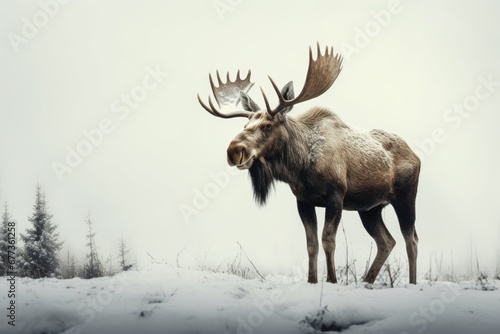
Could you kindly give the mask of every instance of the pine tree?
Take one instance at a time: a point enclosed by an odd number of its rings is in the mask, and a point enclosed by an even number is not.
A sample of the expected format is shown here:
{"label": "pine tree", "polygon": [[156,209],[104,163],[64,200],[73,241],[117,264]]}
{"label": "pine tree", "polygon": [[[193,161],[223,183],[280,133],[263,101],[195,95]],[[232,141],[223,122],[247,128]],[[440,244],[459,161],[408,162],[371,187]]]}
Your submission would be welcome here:
{"label": "pine tree", "polygon": [[129,251],[126,246],[123,237],[119,240],[119,254],[120,264],[122,271],[126,271],[130,269],[132,266],[131,264],[127,264],[125,258],[126,255]]}
{"label": "pine tree", "polygon": [[102,262],[99,257],[97,248],[94,237],[96,233],[93,231],[92,226],[93,222],[91,218],[90,212],[89,211],[88,216],[86,223],[88,227],[88,234],[86,235],[87,241],[87,246],[89,250],[86,261],[83,268],[83,277],[88,279],[96,277],[102,277],[104,274],[104,268]]}
{"label": "pine tree", "polygon": [[57,226],[51,222],[53,216],[48,213],[46,204],[45,195],[42,191],[38,184],[36,191],[36,198],[33,215],[27,219],[32,223],[32,228],[28,228],[25,234],[20,233],[24,246],[20,263],[20,275],[27,276],[33,278],[50,277],[55,276],[60,274],[59,267],[60,263],[58,253],[62,246],[63,242],[58,242],[59,234],[56,232]]}
{"label": "pine tree", "polygon": [[7,271],[8,265],[8,247],[9,243],[8,236],[8,224],[11,220],[11,218],[8,209],[8,205],[6,201],[4,205],[4,210],[0,227],[0,276],[5,275]]}

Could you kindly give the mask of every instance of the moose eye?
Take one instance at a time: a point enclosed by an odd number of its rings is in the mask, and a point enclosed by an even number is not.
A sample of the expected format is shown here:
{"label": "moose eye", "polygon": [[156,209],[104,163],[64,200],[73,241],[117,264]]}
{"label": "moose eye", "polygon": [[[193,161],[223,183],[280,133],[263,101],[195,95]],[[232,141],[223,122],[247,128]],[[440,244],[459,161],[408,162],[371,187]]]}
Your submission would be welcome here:
{"label": "moose eye", "polygon": [[271,124],[267,124],[263,127],[264,131],[269,132],[271,129],[272,131],[273,125]]}

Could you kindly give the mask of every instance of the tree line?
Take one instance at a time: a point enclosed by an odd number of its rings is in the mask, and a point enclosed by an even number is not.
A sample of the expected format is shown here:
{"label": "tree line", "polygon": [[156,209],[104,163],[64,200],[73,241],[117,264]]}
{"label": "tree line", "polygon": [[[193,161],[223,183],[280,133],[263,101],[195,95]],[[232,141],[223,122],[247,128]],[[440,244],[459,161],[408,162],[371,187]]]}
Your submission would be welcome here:
{"label": "tree line", "polygon": [[[100,255],[95,240],[96,233],[93,228],[93,221],[89,212],[85,221],[87,227],[86,242],[86,255],[83,264],[78,265],[74,256],[68,252],[62,258],[60,253],[64,242],[59,240],[58,226],[52,222],[53,215],[48,212],[45,194],[37,184],[33,213],[28,219],[30,225],[23,233],[15,232],[20,235],[21,246],[18,241],[15,253],[15,261],[16,275],[20,277],[41,278],[47,277],[70,278],[78,277],[88,279],[96,277],[110,276],[118,272],[130,270],[133,266],[126,258],[129,251],[123,238],[119,239],[117,246],[118,253],[119,269],[114,269],[111,256],[104,260]],[[9,257],[8,248],[9,242],[8,227],[12,219],[7,202],[5,201],[0,226],[0,276],[6,275],[9,265]]]}

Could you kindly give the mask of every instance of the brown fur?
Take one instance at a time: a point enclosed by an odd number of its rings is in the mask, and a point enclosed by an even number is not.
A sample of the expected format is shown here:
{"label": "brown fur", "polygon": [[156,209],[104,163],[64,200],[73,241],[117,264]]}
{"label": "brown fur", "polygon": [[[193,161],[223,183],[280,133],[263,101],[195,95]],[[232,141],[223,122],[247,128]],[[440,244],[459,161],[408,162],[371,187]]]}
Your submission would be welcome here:
{"label": "brown fur", "polygon": [[335,237],[343,209],[358,211],[364,227],[376,241],[378,252],[364,280],[373,282],[395,244],[382,219],[381,212],[386,205],[392,204],[395,209],[407,247],[410,271],[410,283],[416,283],[416,263],[418,238],[415,229],[415,204],[420,166],[418,158],[400,137],[380,130],[373,130],[366,132],[353,129],[346,124],[335,114],[323,108],[314,108],[294,118],[288,116],[284,113],[279,113],[274,116],[265,111],[253,112],[246,127],[228,146],[228,163],[249,170],[257,203],[264,204],[275,180],[286,182],[296,197],[298,210],[306,232],[307,249],[309,256],[309,282],[317,283],[317,267],[318,243],[315,207],[326,207],[325,223],[322,235],[322,243],[327,257],[327,281],[336,282],[334,261]]}

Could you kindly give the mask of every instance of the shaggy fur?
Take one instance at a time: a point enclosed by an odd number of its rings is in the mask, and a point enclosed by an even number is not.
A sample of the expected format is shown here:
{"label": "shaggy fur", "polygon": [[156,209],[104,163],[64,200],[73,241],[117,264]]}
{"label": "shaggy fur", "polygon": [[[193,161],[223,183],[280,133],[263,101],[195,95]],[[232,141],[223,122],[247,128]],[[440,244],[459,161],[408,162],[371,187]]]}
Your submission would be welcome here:
{"label": "shaggy fur", "polygon": [[414,227],[415,217],[415,203],[420,165],[419,159],[401,138],[381,130],[361,131],[348,126],[335,114],[323,108],[314,108],[295,118],[282,113],[272,116],[264,111],[254,112],[244,130],[231,143],[228,149],[228,162],[243,169],[248,168],[256,203],[264,205],[275,182],[280,181],[287,183],[296,197],[300,216],[305,226],[310,260],[309,282],[317,282],[317,271],[316,262],[318,245],[314,207],[326,207],[325,227],[322,239],[327,257],[328,281],[336,282],[333,259],[334,241],[342,210],[356,210],[369,234],[375,239],[378,249],[377,255],[364,280],[373,282],[395,243],[382,220],[381,209],[391,203],[396,211],[406,243],[410,265],[410,283],[416,283],[416,259],[418,238]]}

